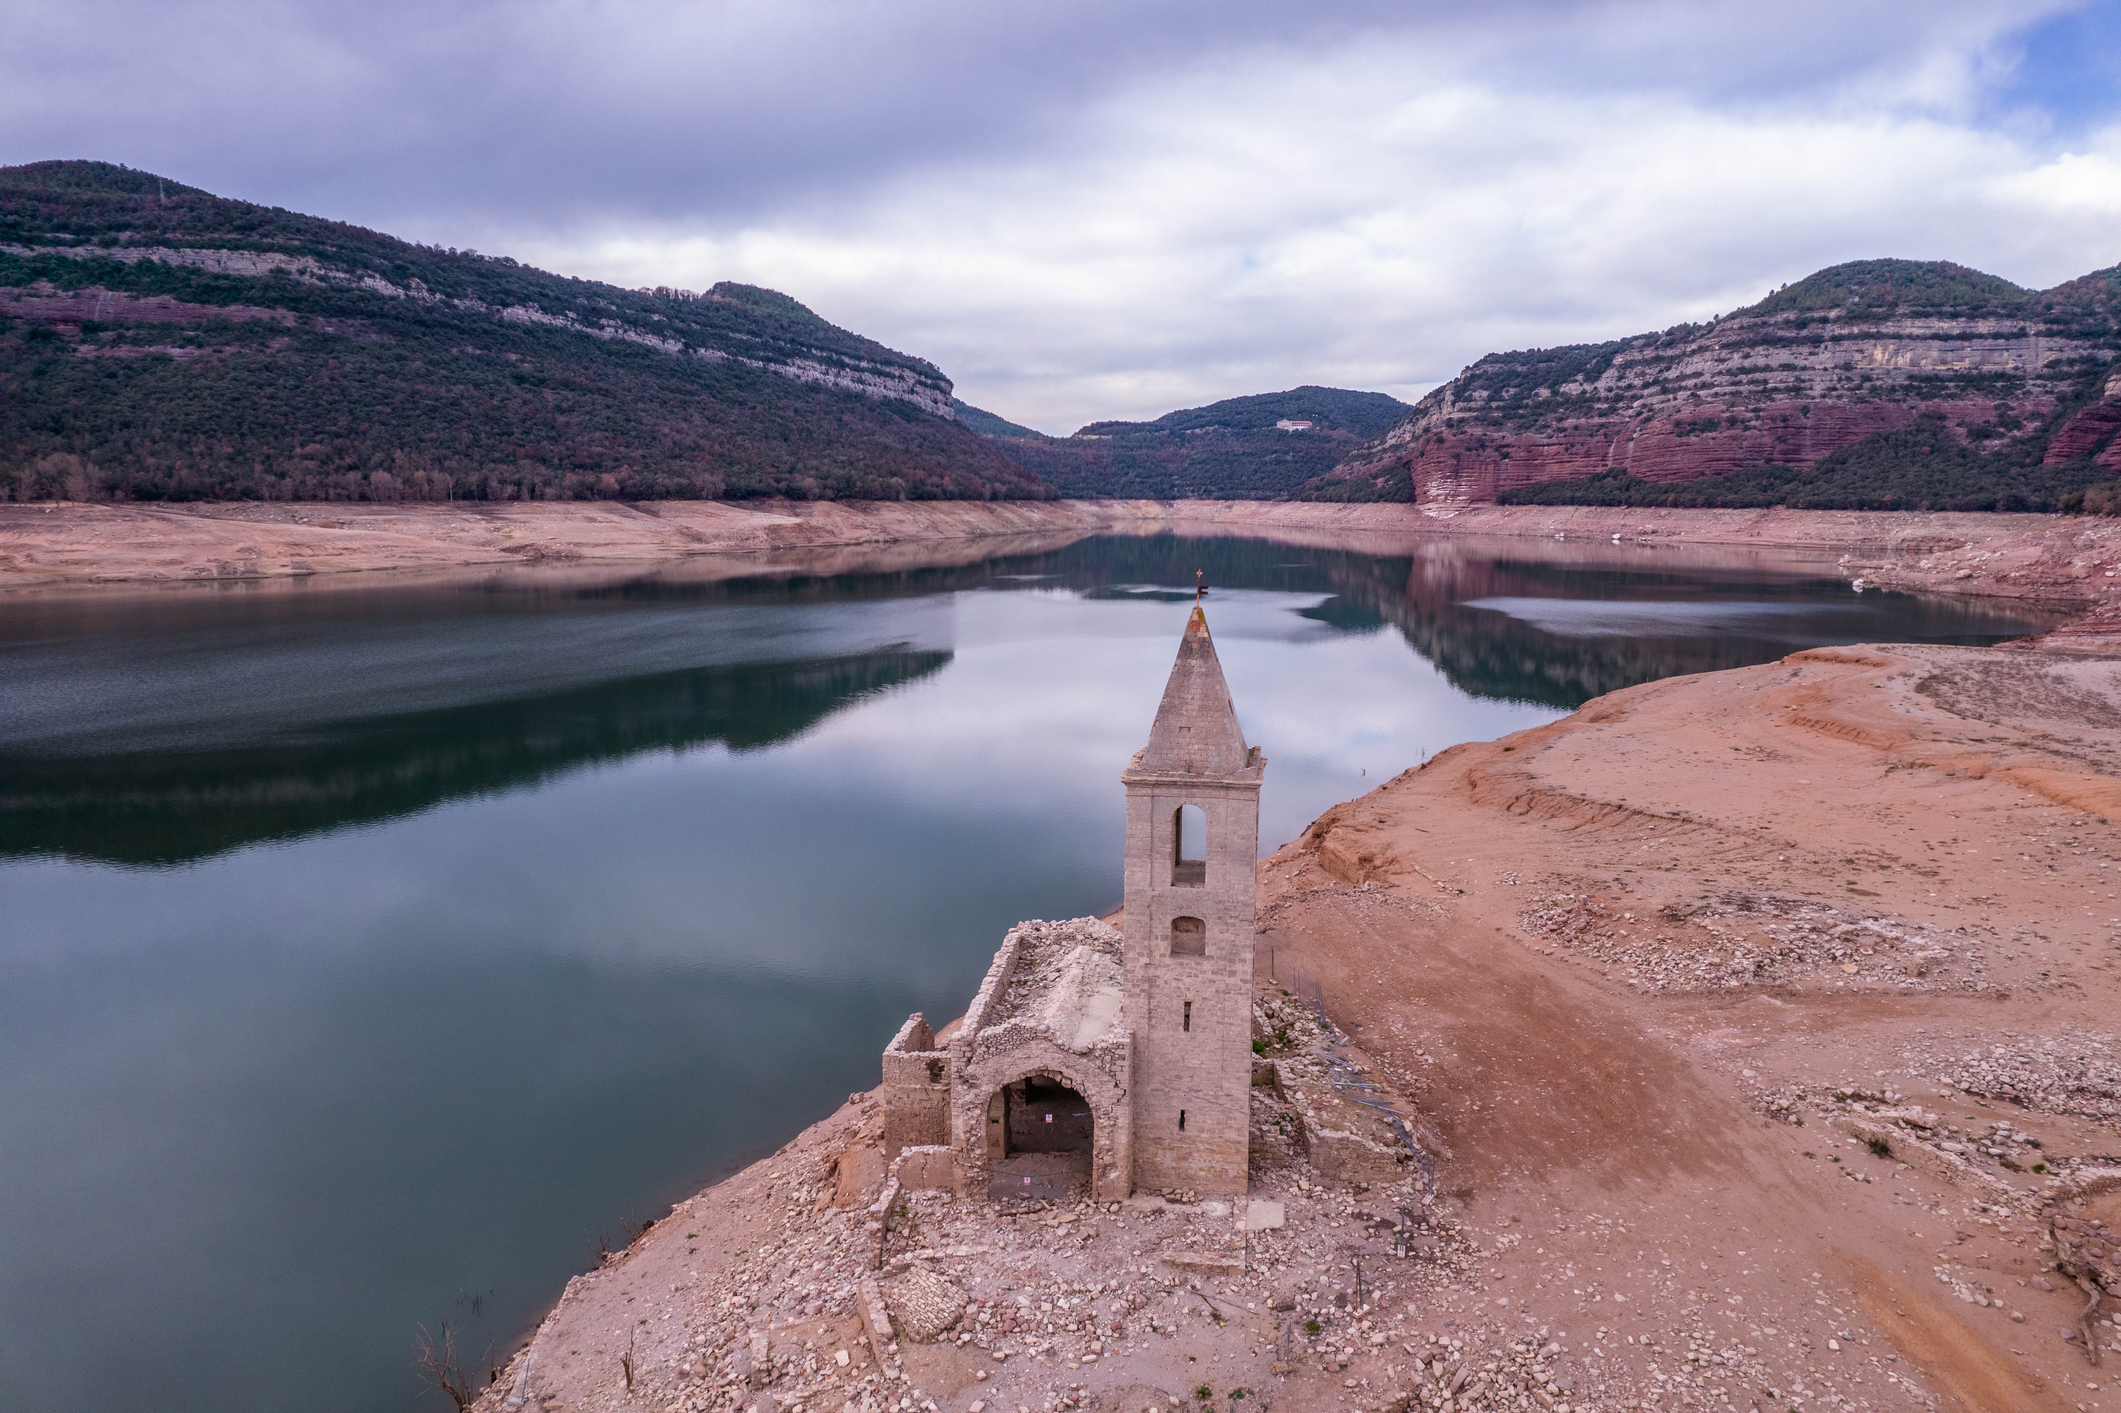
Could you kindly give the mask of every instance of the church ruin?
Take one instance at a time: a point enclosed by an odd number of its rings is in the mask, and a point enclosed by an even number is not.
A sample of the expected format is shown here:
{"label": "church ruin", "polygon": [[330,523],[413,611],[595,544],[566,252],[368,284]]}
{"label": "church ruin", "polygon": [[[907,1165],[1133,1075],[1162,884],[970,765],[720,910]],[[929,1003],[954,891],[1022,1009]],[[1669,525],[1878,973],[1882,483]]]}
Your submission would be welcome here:
{"label": "church ruin", "polygon": [[1121,774],[1127,801],[1123,932],[1095,919],[1021,922],[1009,932],[966,1014],[937,1033],[916,1012],[882,1053],[886,1146],[906,1187],[947,1187],[967,1194],[1055,1194],[1079,1183],[1100,1200],[1124,1198],[1138,1189],[1241,1196],[1247,1188],[1259,792],[1265,763],[1260,749],[1245,744],[1200,604],[1195,603],[1146,745]]}

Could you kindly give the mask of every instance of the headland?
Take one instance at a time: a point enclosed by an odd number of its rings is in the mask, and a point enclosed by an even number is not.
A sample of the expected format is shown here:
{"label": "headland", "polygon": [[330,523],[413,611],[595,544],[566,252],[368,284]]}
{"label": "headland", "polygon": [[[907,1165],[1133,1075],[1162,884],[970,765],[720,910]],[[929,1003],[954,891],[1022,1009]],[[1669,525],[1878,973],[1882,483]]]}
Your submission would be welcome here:
{"label": "headland", "polygon": [[[1067,1413],[1071,1410],[1631,1410],[1709,1407],[2091,1409],[2112,1356],[2121,1167],[2121,665],[2107,524],[2040,517],[1468,511],[1427,532],[1623,538],[1795,552],[1875,583],[2040,598],[2078,613],[2044,637],[1992,648],[1852,646],[1628,688],[1536,730],[1454,748],[1333,810],[1261,863],[1253,998],[1256,1066],[1248,1191],[1234,1199],[1175,1190],[1006,1202],[896,1181],[883,1091],[860,1091],[772,1156],[687,1200],[568,1291],[481,1397],[480,1408],[735,1410],[775,1413]],[[1221,507],[1187,531],[1348,538],[1419,510]],[[1413,1119],[1411,1152],[1362,1132],[1380,1103]]]}

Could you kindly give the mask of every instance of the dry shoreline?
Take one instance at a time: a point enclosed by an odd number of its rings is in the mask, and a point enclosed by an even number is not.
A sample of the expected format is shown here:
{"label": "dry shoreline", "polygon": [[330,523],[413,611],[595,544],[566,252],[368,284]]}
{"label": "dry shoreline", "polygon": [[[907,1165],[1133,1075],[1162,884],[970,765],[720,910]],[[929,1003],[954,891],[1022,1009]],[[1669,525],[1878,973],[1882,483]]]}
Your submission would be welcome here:
{"label": "dry shoreline", "polygon": [[121,505],[0,505],[0,593],[235,584],[263,587],[352,583],[347,576],[455,574],[517,569],[599,571],[631,565],[691,566],[682,572],[730,573],[780,552],[840,550],[893,562],[926,552],[966,553],[975,542],[1009,540],[1036,549],[1099,533],[1230,535],[1403,554],[1411,546],[1490,538],[1699,551],[1829,563],[1850,578],[1888,587],[2013,598],[2092,615],[2078,631],[2108,632],[2113,624],[2103,611],[2121,567],[2121,522],[2092,517],[1976,513],[1686,510],[1181,501],[851,503],[754,501],[379,505],[285,504]]}
{"label": "dry shoreline", "polygon": [[[1568,536],[1570,555],[1754,555],[1819,564],[1881,585],[2039,600],[2077,615],[2044,638],[1992,648],[1864,647],[1803,651],[1775,664],[1657,681],[1601,698],[1553,725],[1451,750],[1327,814],[1262,867],[1261,950],[1323,982],[1331,1011],[1376,1080],[1412,1100],[1438,1161],[1434,1182],[1365,1191],[1282,1151],[1259,1158],[1253,1192],[1285,1203],[1289,1227],[1249,1246],[1243,1273],[1205,1276],[1168,1253],[1219,1238],[1228,1209],[1129,1205],[998,1220],[983,1203],[916,1193],[910,1237],[870,1272],[859,1222],[884,1175],[874,1095],[858,1094],[771,1157],[686,1201],[605,1267],[576,1278],[481,1407],[777,1413],[1121,1413],[1192,1406],[1197,1385],[1290,1413],[1830,1407],[2091,1410],[2121,1406],[2083,1352],[2085,1332],[2121,1351],[2114,1326],[2076,1324],[2084,1296],[2055,1262],[2057,1230],[2108,1242],[2121,1217],[2121,592],[2120,539],[2106,523],[2038,517],[1467,512],[1427,526],[1399,507],[1099,507],[1107,528],[1220,533],[1422,554],[1491,553],[1486,537]],[[939,1341],[869,1342],[853,1290],[869,1279],[964,1302],[964,1320]],[[1426,1197],[1433,1245],[1400,1258],[1373,1213]],[[1378,1292],[1367,1316],[1340,1306],[1358,1255]]]}

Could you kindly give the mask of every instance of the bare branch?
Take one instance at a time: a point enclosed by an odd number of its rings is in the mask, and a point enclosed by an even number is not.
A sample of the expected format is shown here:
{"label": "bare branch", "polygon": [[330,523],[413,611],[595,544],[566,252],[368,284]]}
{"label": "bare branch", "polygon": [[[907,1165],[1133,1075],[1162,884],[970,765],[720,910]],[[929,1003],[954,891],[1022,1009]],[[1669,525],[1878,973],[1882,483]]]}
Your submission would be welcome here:
{"label": "bare branch", "polygon": [[458,1413],[466,1413],[477,1400],[478,1391],[460,1366],[455,1333],[446,1321],[440,1324],[440,1346],[424,1325],[419,1327],[414,1354],[414,1367],[430,1385],[450,1397]]}

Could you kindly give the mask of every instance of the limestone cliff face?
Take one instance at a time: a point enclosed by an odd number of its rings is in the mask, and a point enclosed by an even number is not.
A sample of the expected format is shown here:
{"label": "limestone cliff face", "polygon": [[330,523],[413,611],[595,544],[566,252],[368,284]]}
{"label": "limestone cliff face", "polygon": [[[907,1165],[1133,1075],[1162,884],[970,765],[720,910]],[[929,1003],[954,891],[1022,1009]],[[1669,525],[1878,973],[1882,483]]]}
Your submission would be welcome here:
{"label": "limestone cliff face", "polygon": [[1941,414],[1960,440],[1987,452],[2020,449],[2051,462],[2091,456],[2121,473],[2121,377],[2087,399],[2121,349],[2115,316],[2121,266],[2039,294],[1957,266],[1876,260],[1824,271],[1753,306],[1707,323],[1600,344],[1490,355],[1420,401],[1409,416],[1297,493],[1300,499],[1490,502],[1507,489],[1619,470],[1652,482],[1688,481],[1763,466],[1805,466],[1877,433],[1899,430],[1923,414]]}
{"label": "limestone cliff face", "polygon": [[[431,304],[511,323],[540,325],[606,341],[617,340],[709,362],[731,361],[785,377],[879,399],[904,400],[937,417],[955,420],[951,381],[932,365],[918,359],[866,357],[817,343],[791,341],[785,349],[761,349],[755,332],[725,329],[691,339],[669,328],[669,315],[654,311],[635,323],[602,314],[612,304],[599,298],[587,312],[558,304],[550,312],[536,301],[495,305],[474,297],[449,297],[436,293],[415,277],[399,284],[365,270],[311,256],[261,250],[156,246],[39,246],[0,244],[0,256],[107,260],[128,266],[144,262],[246,278],[280,275],[305,284],[361,290],[388,298]],[[146,322],[133,307],[143,298],[98,288],[92,292],[62,291],[47,281],[22,291],[0,287],[0,308],[17,317],[90,317],[101,321]],[[703,301],[739,309],[752,303],[727,291],[772,295],[726,282],[703,294],[663,287],[631,293],[667,302],[681,310]],[[778,297],[813,321],[823,324],[794,301]]]}

